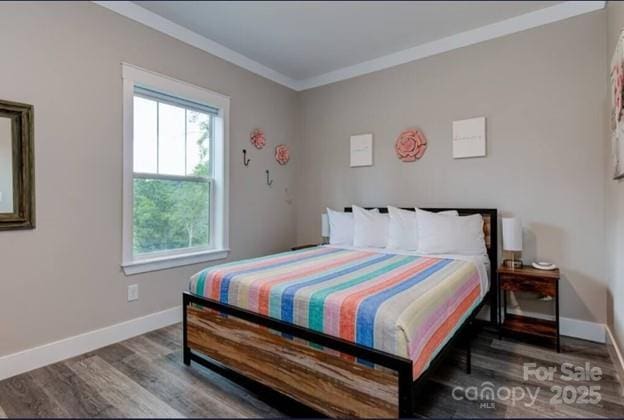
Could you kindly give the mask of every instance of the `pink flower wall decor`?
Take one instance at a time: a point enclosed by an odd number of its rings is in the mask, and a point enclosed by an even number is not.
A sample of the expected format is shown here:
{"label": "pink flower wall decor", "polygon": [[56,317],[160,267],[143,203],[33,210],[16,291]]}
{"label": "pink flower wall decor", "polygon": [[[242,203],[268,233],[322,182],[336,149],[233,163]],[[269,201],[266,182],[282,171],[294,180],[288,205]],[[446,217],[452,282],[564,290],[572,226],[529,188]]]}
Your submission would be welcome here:
{"label": "pink flower wall decor", "polygon": [[275,147],[275,158],[277,162],[281,165],[286,165],[288,162],[290,157],[288,148],[286,145],[280,144]]}
{"label": "pink flower wall decor", "polygon": [[395,151],[399,159],[404,162],[411,162],[415,161],[423,156],[426,150],[427,145],[427,141],[423,134],[418,130],[413,129],[409,130],[406,130],[401,133],[397,139],[395,145]]}
{"label": "pink flower wall decor", "polygon": [[250,140],[253,145],[258,149],[262,149],[266,144],[266,140],[265,135],[262,129],[255,129],[251,132],[250,136]]}
{"label": "pink flower wall decor", "polygon": [[620,35],[611,61],[610,71],[611,93],[610,124],[613,155],[614,171],[614,179],[624,179],[624,36]]}

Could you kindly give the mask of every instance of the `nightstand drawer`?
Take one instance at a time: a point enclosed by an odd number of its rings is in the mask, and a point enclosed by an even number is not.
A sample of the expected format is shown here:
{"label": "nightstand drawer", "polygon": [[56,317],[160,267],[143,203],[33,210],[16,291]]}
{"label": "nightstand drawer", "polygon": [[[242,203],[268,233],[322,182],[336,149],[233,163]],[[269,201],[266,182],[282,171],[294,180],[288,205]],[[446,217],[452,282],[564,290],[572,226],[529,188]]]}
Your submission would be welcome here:
{"label": "nightstand drawer", "polygon": [[556,296],[556,286],[555,281],[544,279],[528,278],[519,276],[505,275],[500,275],[500,285],[501,289],[509,291],[523,291],[534,292],[549,296]]}

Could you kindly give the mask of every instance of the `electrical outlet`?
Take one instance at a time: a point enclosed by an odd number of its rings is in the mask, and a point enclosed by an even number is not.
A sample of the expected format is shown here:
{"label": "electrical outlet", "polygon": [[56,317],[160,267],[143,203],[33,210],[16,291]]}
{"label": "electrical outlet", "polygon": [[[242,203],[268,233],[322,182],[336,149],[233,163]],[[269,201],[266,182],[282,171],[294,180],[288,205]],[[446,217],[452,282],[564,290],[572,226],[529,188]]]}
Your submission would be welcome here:
{"label": "electrical outlet", "polygon": [[139,299],[139,288],[138,284],[133,284],[135,285],[129,285],[128,288],[128,302],[135,301]]}

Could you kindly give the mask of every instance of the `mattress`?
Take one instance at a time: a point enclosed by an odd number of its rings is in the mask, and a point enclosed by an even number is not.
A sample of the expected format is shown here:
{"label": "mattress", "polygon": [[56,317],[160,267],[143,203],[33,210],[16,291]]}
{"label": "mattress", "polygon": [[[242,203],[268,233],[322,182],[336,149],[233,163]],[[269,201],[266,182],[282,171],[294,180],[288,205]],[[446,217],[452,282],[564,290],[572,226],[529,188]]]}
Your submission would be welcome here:
{"label": "mattress", "polygon": [[191,279],[189,289],[191,293],[380,350],[411,359],[413,363],[414,380],[427,368],[435,356],[483,298],[488,288],[487,272],[483,259],[457,256],[428,256],[375,249],[361,249],[321,246],[210,267],[196,274]]}

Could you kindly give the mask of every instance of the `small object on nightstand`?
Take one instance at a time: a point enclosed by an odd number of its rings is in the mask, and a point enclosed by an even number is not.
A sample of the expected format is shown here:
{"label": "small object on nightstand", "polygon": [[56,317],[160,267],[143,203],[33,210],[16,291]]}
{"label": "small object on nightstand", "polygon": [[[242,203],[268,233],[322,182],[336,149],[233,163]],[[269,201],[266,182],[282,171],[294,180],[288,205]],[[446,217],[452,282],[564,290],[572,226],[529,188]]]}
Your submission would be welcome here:
{"label": "small object on nightstand", "polygon": [[509,268],[522,268],[523,264],[521,260],[515,260],[515,252],[521,252],[523,248],[522,226],[518,218],[502,218],[503,240],[503,250],[510,252],[512,256],[511,260],[507,259],[503,261],[503,265]]}
{"label": "small object on nightstand", "polygon": [[[558,269],[550,270],[541,270],[530,267],[515,269],[502,266],[498,269],[499,289],[499,301],[502,305],[502,311],[499,309],[499,339],[503,334],[518,336],[528,336],[544,340],[554,341],[557,351],[560,352],[560,327],[559,304],[559,281],[560,275]],[[539,294],[542,300],[549,298],[555,302],[555,320],[547,320],[507,313],[507,292],[533,292]]]}
{"label": "small object on nightstand", "polygon": [[295,251],[303,249],[316,247],[320,245],[318,244],[307,244],[305,245],[299,245],[291,248],[291,251]]}
{"label": "small object on nightstand", "polygon": [[557,266],[551,263],[545,262],[533,262],[532,265],[536,269],[549,271],[557,269]]}

